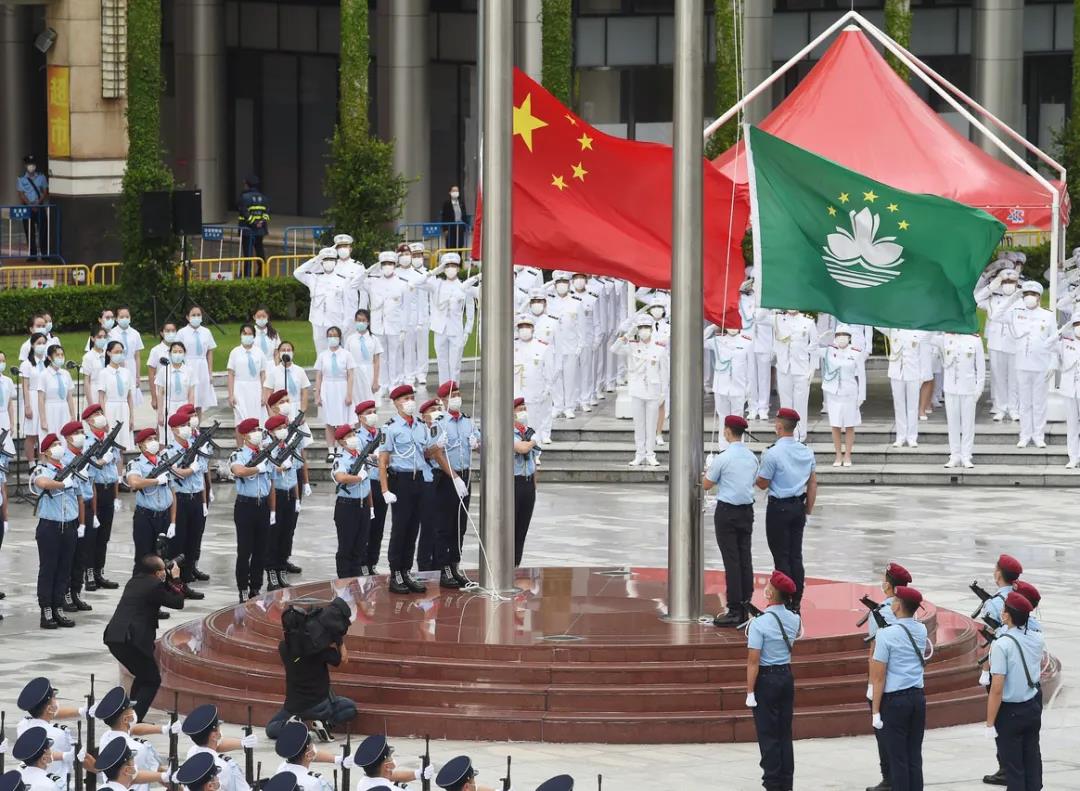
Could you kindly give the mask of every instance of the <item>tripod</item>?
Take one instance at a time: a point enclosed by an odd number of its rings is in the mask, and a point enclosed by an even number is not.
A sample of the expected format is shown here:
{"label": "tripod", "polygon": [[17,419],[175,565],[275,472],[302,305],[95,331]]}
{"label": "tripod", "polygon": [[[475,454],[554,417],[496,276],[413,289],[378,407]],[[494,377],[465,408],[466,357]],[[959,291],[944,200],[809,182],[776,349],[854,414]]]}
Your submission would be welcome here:
{"label": "tripod", "polygon": [[[167,316],[179,316],[184,319],[191,307],[198,307],[202,312],[204,321],[208,322],[218,331],[219,335],[225,336],[224,331],[203,306],[191,299],[189,289],[191,262],[188,252],[186,234],[181,234],[181,289],[179,298],[169,309]],[[155,325],[158,319],[155,314]],[[156,314],[156,299],[155,301],[155,312]]]}
{"label": "tripod", "polygon": [[18,450],[19,444],[17,440],[25,438],[22,434],[23,419],[21,401],[21,386],[20,382],[21,372],[18,368],[13,368],[11,372],[12,378],[15,384],[16,394],[16,425],[12,426],[12,431],[14,432],[16,452],[15,465],[16,469],[15,494],[10,498],[17,502],[28,504],[35,504],[36,500],[27,492],[23,491],[21,476],[22,468],[22,460],[18,458]]}

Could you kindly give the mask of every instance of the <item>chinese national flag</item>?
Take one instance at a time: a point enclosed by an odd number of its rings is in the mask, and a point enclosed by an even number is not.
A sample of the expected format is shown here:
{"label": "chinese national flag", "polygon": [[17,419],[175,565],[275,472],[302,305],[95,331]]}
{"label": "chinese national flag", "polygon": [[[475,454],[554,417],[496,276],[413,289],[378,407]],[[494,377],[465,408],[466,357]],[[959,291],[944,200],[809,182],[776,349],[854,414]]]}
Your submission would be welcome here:
{"label": "chinese national flag", "polygon": [[[665,145],[627,140],[601,133],[582,120],[521,71],[515,68],[513,124],[513,263],[548,269],[561,269],[622,278],[644,287],[671,288],[672,198],[672,148]],[[706,319],[718,324],[739,327],[738,288],[745,278],[741,245],[747,224],[746,201],[736,201],[733,183],[704,159],[704,303]],[[472,253],[479,258],[482,208],[479,200]]]}

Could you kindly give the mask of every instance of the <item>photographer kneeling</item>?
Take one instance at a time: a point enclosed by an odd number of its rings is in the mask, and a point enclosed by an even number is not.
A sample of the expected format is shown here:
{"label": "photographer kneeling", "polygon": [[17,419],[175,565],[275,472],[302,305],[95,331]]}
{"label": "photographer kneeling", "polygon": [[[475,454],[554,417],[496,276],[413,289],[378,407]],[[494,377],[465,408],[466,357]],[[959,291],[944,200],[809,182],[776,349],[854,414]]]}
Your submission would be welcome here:
{"label": "photographer kneeling", "polygon": [[279,644],[279,652],[285,671],[286,692],[284,707],[266,724],[267,737],[276,741],[287,719],[296,718],[310,723],[317,732],[351,721],[357,715],[356,702],[333,694],[330,685],[330,667],[348,663],[348,653],[344,642],[351,620],[350,608],[344,600],[336,598],[327,605],[307,612],[291,607],[282,613],[283,639]]}

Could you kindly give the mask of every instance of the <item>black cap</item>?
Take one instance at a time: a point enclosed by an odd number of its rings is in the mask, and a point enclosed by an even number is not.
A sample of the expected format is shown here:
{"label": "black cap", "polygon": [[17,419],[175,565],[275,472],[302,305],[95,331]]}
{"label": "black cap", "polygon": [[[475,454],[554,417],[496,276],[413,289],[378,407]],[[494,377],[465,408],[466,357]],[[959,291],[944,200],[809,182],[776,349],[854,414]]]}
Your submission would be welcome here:
{"label": "black cap", "polygon": [[478,774],[473,768],[469,756],[460,755],[447,762],[438,773],[436,777],[436,783],[440,788],[449,789],[461,784]]}
{"label": "black cap", "polygon": [[44,727],[34,726],[23,732],[16,741],[12,749],[12,757],[27,764],[35,762],[52,743]]}
{"label": "black cap", "polygon": [[24,164],[36,164],[36,157],[32,154],[27,154],[23,159]]}
{"label": "black cap", "polygon": [[130,759],[132,753],[124,736],[118,736],[109,741],[101,751],[96,760],[96,767],[99,772],[106,773],[120,766]]}
{"label": "black cap", "polygon": [[364,739],[358,747],[354,755],[354,763],[359,767],[364,769],[379,764],[384,760],[389,750],[387,739],[382,735],[373,735]]}
{"label": "black cap", "polygon": [[26,787],[22,779],[21,774],[18,770],[11,770],[0,776],[0,791],[25,791]]}
{"label": "black cap", "polygon": [[95,717],[104,721],[108,721],[125,710],[130,707],[130,701],[123,687],[117,686],[107,692],[96,705],[95,713]]}
{"label": "black cap", "polygon": [[298,791],[298,783],[296,775],[291,771],[283,771],[276,774],[265,783],[263,787],[263,791]]}
{"label": "black cap", "polygon": [[537,787],[536,791],[573,791],[574,783],[573,778],[569,775],[563,774],[551,778]]}
{"label": "black cap", "polygon": [[218,723],[218,709],[212,704],[204,704],[195,708],[184,721],[182,727],[182,732],[192,738],[209,730]]}
{"label": "black cap", "polygon": [[276,742],[275,749],[278,756],[288,761],[301,755],[307,746],[310,738],[308,729],[304,723],[299,721],[288,721],[283,727]]}
{"label": "black cap", "polygon": [[218,772],[214,754],[200,751],[188,758],[179,768],[174,777],[175,781],[191,789],[196,789],[200,788],[212,779]]}
{"label": "black cap", "polygon": [[26,684],[18,697],[17,704],[20,709],[29,712],[48,700],[56,691],[51,685],[49,679],[42,677],[36,677]]}

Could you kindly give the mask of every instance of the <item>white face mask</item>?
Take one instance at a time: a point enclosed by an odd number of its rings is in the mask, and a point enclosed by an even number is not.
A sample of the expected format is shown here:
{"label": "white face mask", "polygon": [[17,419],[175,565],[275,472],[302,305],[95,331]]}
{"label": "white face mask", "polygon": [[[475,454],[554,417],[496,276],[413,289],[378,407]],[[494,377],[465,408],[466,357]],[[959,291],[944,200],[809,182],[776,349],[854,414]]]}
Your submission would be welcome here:
{"label": "white face mask", "polygon": [[196,315],[189,317],[189,324],[193,327],[197,328],[201,326],[202,320],[202,315]]}
{"label": "white face mask", "polygon": [[325,273],[333,273],[336,267],[336,261],[324,259],[322,262],[323,269]]}
{"label": "white face mask", "polygon": [[278,403],[278,409],[279,413],[287,417],[292,416],[293,412],[293,406],[291,402],[284,401]]}
{"label": "white face mask", "polygon": [[249,347],[253,345],[255,340],[254,336],[250,335],[242,335],[241,338],[241,344],[245,347]]}
{"label": "white face mask", "polygon": [[44,358],[46,351],[46,344],[36,344],[33,349],[34,355],[38,358]]}
{"label": "white face mask", "polygon": [[643,342],[650,342],[652,335],[652,329],[639,329],[637,334],[639,339]]}
{"label": "white face mask", "polygon": [[155,455],[160,448],[160,443],[155,439],[150,439],[145,444],[145,452],[150,455]]}
{"label": "white face mask", "polygon": [[349,449],[357,449],[359,445],[359,439],[355,435],[346,437],[345,442],[345,447]]}
{"label": "white face mask", "polygon": [[416,405],[415,400],[411,399],[401,401],[401,411],[406,415],[414,415],[416,411]]}
{"label": "white face mask", "polygon": [[1002,284],[1001,289],[1002,294],[1008,296],[1012,295],[1017,290],[1017,284],[1012,282],[1007,282]]}
{"label": "white face mask", "polygon": [[530,302],[530,310],[533,314],[538,316],[543,314],[545,309],[545,303],[541,302]]}
{"label": "white face mask", "polygon": [[51,446],[47,452],[50,457],[55,460],[59,460],[63,457],[65,450],[59,443],[56,443]]}
{"label": "white face mask", "polygon": [[288,434],[288,428],[279,428],[274,431],[274,437],[278,440],[283,441],[287,438]]}
{"label": "white face mask", "polygon": [[438,409],[433,409],[428,412],[429,419],[432,423],[436,421],[443,416],[444,413]]}
{"label": "white face mask", "polygon": [[1037,307],[1039,303],[1039,297],[1032,294],[1023,296],[1023,300],[1025,307],[1029,309],[1033,309]]}
{"label": "white face mask", "polygon": [[371,427],[375,427],[377,424],[378,417],[375,412],[371,412],[362,416],[362,421],[366,426]]}
{"label": "white face mask", "polygon": [[189,424],[191,427],[196,428],[199,426],[200,422],[198,415],[193,414],[189,420]]}
{"label": "white face mask", "polygon": [[170,344],[176,341],[177,336],[177,332],[167,332],[163,334],[163,339],[165,343]]}
{"label": "white face mask", "polygon": [[515,420],[519,423],[525,425],[527,422],[528,415],[527,410],[522,410],[515,413]]}
{"label": "white face mask", "polygon": [[850,341],[848,337],[844,335],[836,335],[834,341],[836,346],[841,349],[845,348],[849,345]]}
{"label": "white face mask", "polygon": [[334,349],[339,348],[341,339],[336,336],[329,336],[327,339],[327,343],[329,348]]}
{"label": "white face mask", "polygon": [[388,263],[384,263],[381,267],[381,269],[383,276],[388,278],[393,276],[395,271],[395,265]]}
{"label": "white face mask", "polygon": [[462,404],[462,400],[460,396],[451,396],[447,402],[447,406],[449,410],[454,411],[460,411]]}
{"label": "white face mask", "polygon": [[107,425],[107,420],[104,415],[98,414],[92,416],[90,422],[93,428],[101,429]]}
{"label": "white face mask", "polygon": [[263,439],[263,432],[259,429],[248,434],[247,437],[249,443],[254,446],[259,446]]}
{"label": "white face mask", "polygon": [[558,295],[563,296],[567,294],[569,290],[569,284],[565,282],[561,281],[556,283],[556,292]]}
{"label": "white face mask", "polygon": [[188,440],[191,436],[192,432],[190,425],[185,425],[177,428],[177,434],[180,438],[184,440]]}
{"label": "white face mask", "polygon": [[337,248],[337,255],[340,260],[348,260],[351,256],[351,247],[345,246]]}
{"label": "white face mask", "polygon": [[26,172],[29,174],[35,174],[37,169],[36,165],[32,164],[26,164]]}
{"label": "white face mask", "polygon": [[264,318],[256,318],[254,321],[255,325],[260,329],[264,329],[268,323],[268,319]]}
{"label": "white face mask", "polygon": [[448,267],[445,271],[445,275],[447,280],[456,280],[458,276],[458,267]]}
{"label": "white face mask", "polygon": [[533,327],[523,327],[518,329],[518,336],[520,340],[525,341],[529,341],[533,338],[534,332]]}
{"label": "white face mask", "polygon": [[586,286],[586,278],[574,278],[573,283],[574,289],[579,292],[585,291]]}
{"label": "white face mask", "polygon": [[725,331],[728,336],[735,336],[739,334],[739,330],[735,328],[727,328]]}
{"label": "white face mask", "polygon": [[80,449],[84,446],[85,440],[85,436],[82,434],[77,434],[70,437],[70,442],[73,447]]}
{"label": "white face mask", "polygon": [[664,317],[665,310],[661,307],[654,307],[649,309],[649,315],[653,317],[654,319],[659,320]]}

